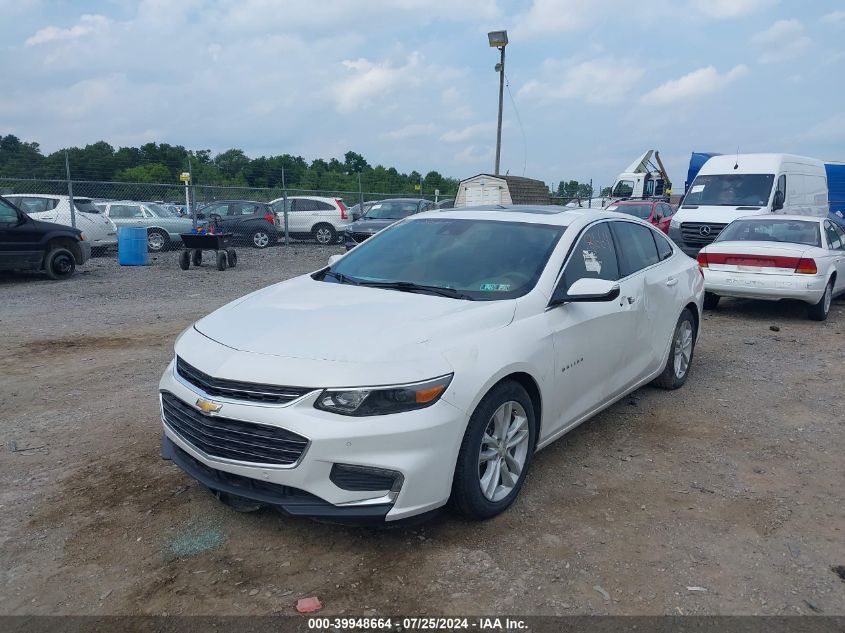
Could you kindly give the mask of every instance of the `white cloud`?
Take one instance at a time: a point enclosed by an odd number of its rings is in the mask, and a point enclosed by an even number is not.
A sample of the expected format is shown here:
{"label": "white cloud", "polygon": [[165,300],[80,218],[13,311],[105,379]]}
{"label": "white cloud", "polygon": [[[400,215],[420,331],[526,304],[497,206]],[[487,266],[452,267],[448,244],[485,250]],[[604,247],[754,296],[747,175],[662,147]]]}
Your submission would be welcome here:
{"label": "white cloud", "polygon": [[678,79],[668,81],[643,96],[641,102],[647,105],[664,105],[716,93],[747,74],[748,68],[744,65],[737,65],[725,74],[719,74],[715,67],[710,66],[696,70]]}
{"label": "white cloud", "polygon": [[395,141],[413,138],[429,136],[433,135],[435,131],[435,126],[431,123],[424,124],[419,123],[411,124],[392,130],[381,135],[381,138]]}
{"label": "white cloud", "polygon": [[25,46],[32,46],[55,41],[74,40],[86,36],[99,36],[105,33],[111,25],[111,20],[105,16],[101,15],[91,15],[87,14],[81,16],[78,22],[74,25],[68,28],[62,28],[54,26],[49,26],[39,30],[25,41]]}
{"label": "white cloud", "polygon": [[419,54],[413,53],[402,66],[393,66],[387,61],[376,63],[364,58],[352,60],[344,60],[340,63],[348,72],[346,77],[336,84],[333,90],[337,111],[342,112],[349,112],[360,109],[378,99],[383,99],[386,94],[404,84],[417,82],[421,61]]}
{"label": "white cloud", "polygon": [[741,17],[765,9],[772,7],[778,3],[778,0],[691,0],[691,6],[703,14],[716,19],[729,19]]}
{"label": "white cloud", "polygon": [[845,141],[845,113],[838,113],[812,126],[804,133],[799,136],[799,140],[804,141],[827,143],[840,143]]}
{"label": "white cloud", "polygon": [[751,41],[762,51],[758,60],[762,63],[775,63],[788,60],[799,56],[812,46],[812,40],[805,33],[804,25],[796,19],[789,20],[779,20],[767,29],[754,35]]}
{"label": "white cloud", "polygon": [[827,24],[840,25],[845,25],[845,11],[841,10],[837,10],[830,13],[826,14],[820,18],[820,22]]}
{"label": "white cloud", "polygon": [[620,102],[642,78],[644,71],[641,65],[631,60],[608,57],[604,57],[576,63],[571,60],[546,60],[543,65],[543,78],[528,81],[519,91],[519,96],[525,99],[538,100],[542,102],[564,99],[576,99],[595,104],[610,104]]}
{"label": "white cloud", "polygon": [[480,136],[492,134],[496,128],[495,122],[481,122],[466,127],[459,130],[449,130],[439,137],[441,141],[449,143],[461,143]]}
{"label": "white cloud", "polygon": [[534,0],[530,8],[523,14],[516,16],[513,30],[517,38],[543,34],[576,30],[589,23],[599,11],[598,3],[594,0]]}

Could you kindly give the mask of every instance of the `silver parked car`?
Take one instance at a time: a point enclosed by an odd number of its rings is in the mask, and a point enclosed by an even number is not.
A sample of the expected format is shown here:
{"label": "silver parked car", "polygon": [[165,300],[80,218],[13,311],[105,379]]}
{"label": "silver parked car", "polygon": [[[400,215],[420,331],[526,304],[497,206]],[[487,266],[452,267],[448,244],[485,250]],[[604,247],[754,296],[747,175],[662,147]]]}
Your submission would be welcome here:
{"label": "silver parked car", "polygon": [[160,252],[172,245],[181,245],[180,233],[190,232],[192,228],[192,220],[187,217],[177,217],[169,210],[156,203],[144,203],[133,201],[108,201],[97,203],[97,206],[102,209],[104,214],[112,220],[117,227],[146,227],[148,236],[148,250],[152,252]]}

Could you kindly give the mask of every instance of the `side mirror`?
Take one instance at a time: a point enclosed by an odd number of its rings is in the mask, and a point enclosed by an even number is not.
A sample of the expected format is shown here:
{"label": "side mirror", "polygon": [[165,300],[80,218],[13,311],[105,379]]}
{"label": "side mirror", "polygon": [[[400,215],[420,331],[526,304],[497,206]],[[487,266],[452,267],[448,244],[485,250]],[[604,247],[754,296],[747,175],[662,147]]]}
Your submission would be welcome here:
{"label": "side mirror", "polygon": [[569,302],[607,302],[612,301],[618,298],[620,294],[620,289],[616,282],[607,280],[591,278],[581,278],[572,284],[570,288],[564,292],[561,287],[554,294],[552,298],[551,305],[558,305]]}
{"label": "side mirror", "polygon": [[330,267],[334,265],[338,260],[342,258],[343,254],[334,254],[336,255],[331,255],[328,260],[328,264]]}
{"label": "side mirror", "polygon": [[783,191],[779,190],[775,192],[772,208],[772,211],[776,211],[782,209],[783,209],[785,200],[784,199],[785,197]]}

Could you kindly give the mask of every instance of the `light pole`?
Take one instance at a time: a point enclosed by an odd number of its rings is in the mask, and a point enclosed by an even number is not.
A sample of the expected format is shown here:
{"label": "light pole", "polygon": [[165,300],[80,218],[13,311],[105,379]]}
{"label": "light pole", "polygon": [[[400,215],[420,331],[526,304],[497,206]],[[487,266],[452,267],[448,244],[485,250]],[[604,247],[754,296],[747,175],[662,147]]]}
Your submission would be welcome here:
{"label": "light pole", "polygon": [[508,38],[506,29],[499,31],[493,31],[488,33],[489,47],[498,48],[501,54],[500,61],[494,68],[500,74],[499,89],[497,133],[495,168],[495,175],[499,175],[500,171],[501,139],[503,108],[504,73],[505,63],[505,48],[508,43]]}

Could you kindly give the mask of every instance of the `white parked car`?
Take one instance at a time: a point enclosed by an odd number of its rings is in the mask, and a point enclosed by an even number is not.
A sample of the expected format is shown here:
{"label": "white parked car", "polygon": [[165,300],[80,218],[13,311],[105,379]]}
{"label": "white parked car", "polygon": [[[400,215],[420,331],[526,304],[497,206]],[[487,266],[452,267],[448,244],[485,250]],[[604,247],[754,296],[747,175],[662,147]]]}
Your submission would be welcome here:
{"label": "white parked car", "polygon": [[[319,244],[325,245],[334,244],[339,240],[345,229],[353,221],[343,201],[339,198],[296,196],[287,197],[288,221],[288,235],[299,238],[312,238]],[[270,203],[278,217],[284,231],[284,198],[278,198]]]}
{"label": "white parked car", "polygon": [[809,318],[821,321],[827,318],[833,297],[845,292],[845,230],[828,219],[803,216],[755,216],[736,220],[727,226],[713,243],[699,251],[698,260],[705,277],[705,308],[715,309],[721,296],[770,300],[795,299],[809,304]]}
{"label": "white parked car", "polygon": [[[686,382],[699,330],[704,283],[699,267],[651,225],[612,213],[545,206],[441,211],[417,214],[390,226],[321,270],[270,286],[224,306],[186,330],[175,343],[175,357],[160,380],[163,455],[240,509],[267,504],[291,513],[345,520],[396,520],[430,511],[449,503],[464,515],[479,520],[503,512],[517,497],[534,453],[633,390],[652,381],[671,390]],[[337,326],[355,322],[355,331]]]}
{"label": "white parked car", "polygon": [[[76,227],[84,232],[95,253],[117,245],[117,230],[115,224],[88,198],[74,196]],[[5,197],[28,215],[37,220],[72,226],[72,222],[69,197],[64,195],[38,194],[12,194]]]}

